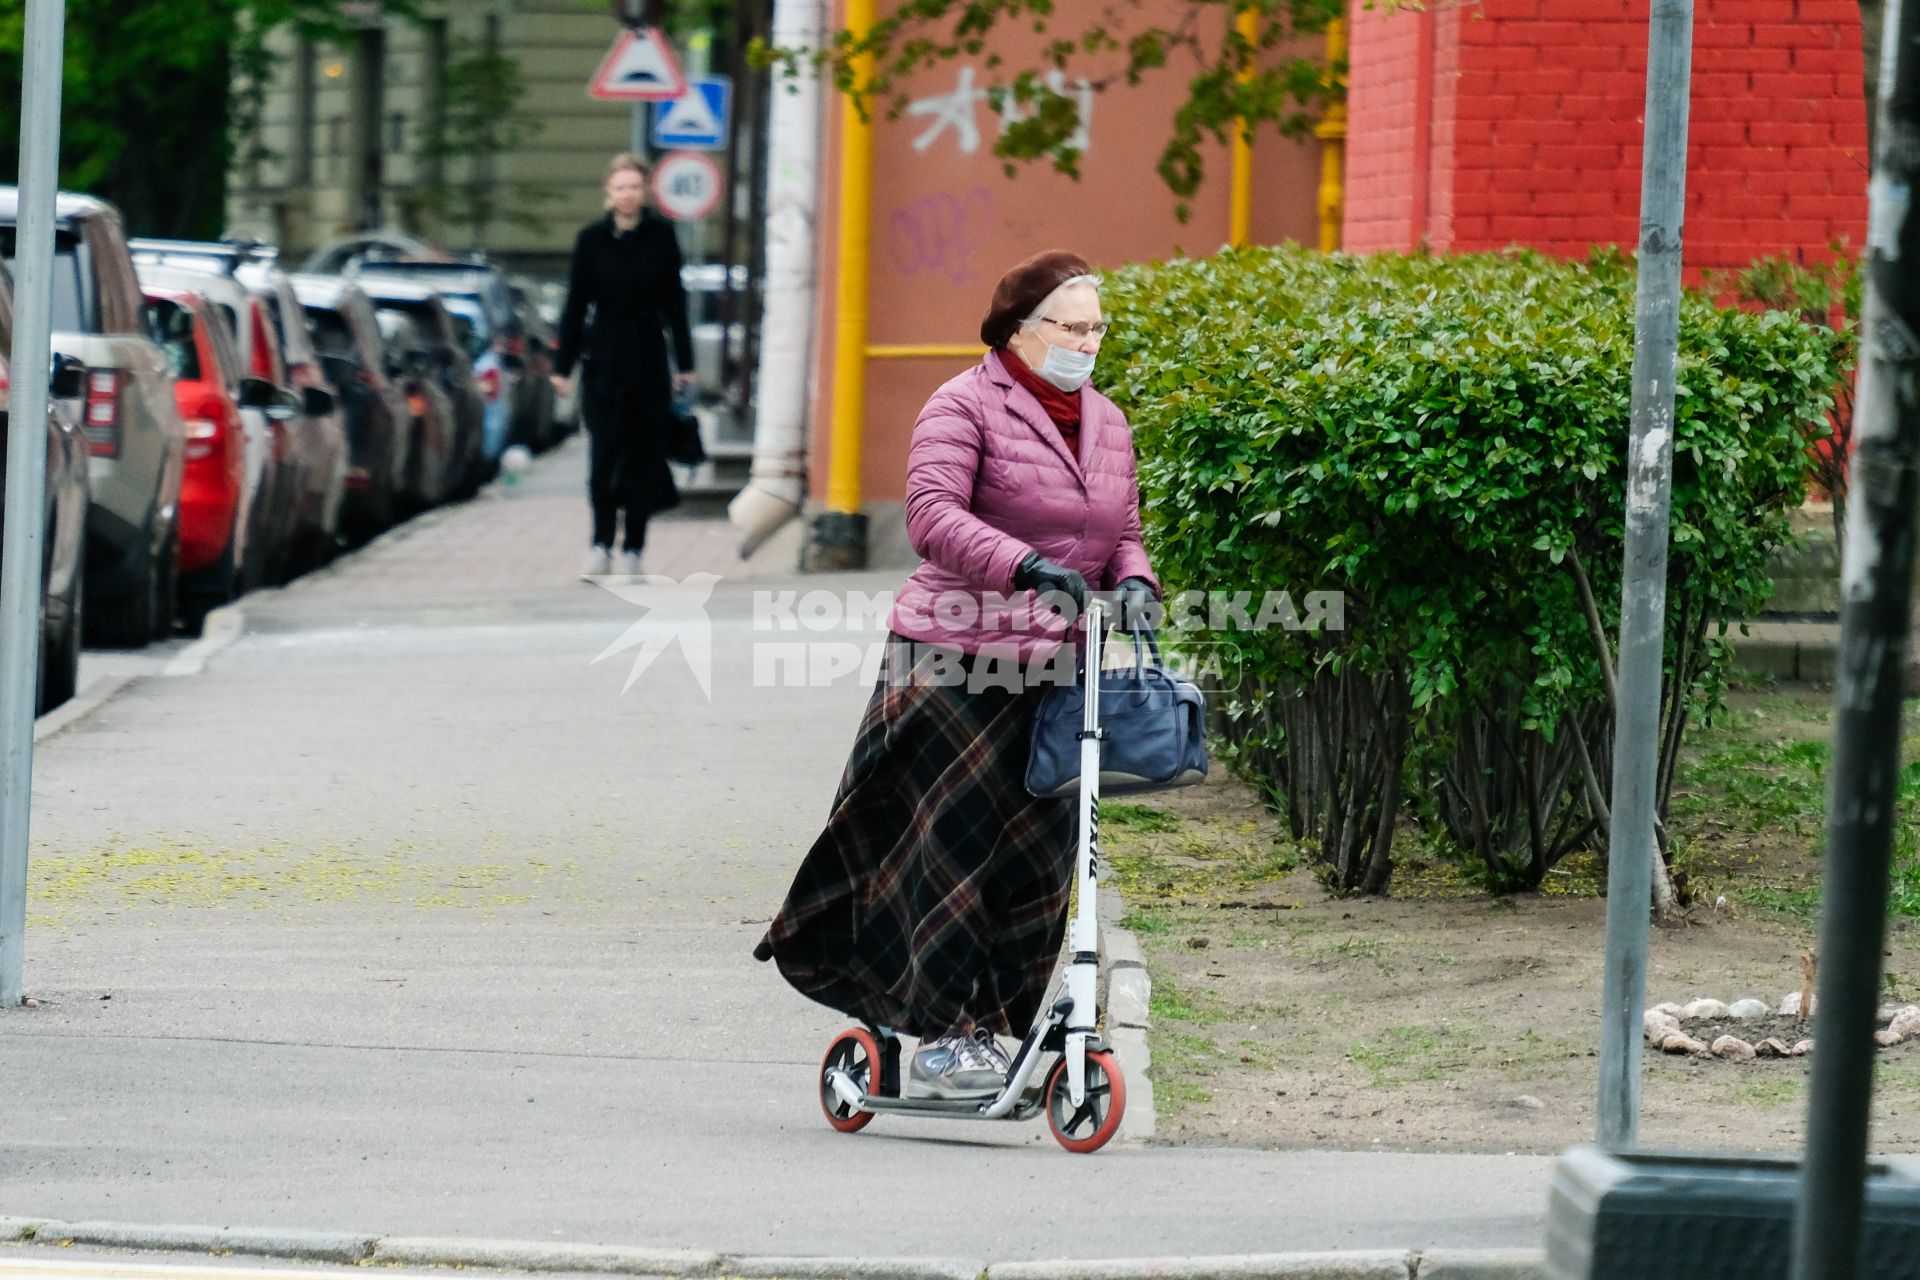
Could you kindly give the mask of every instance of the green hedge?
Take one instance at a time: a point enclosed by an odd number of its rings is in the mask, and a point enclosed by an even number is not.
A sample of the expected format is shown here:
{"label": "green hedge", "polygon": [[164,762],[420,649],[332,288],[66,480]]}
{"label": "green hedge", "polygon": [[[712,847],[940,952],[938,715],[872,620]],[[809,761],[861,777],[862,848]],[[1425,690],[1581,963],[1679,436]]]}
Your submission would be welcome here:
{"label": "green hedge", "polygon": [[[1384,890],[1395,829],[1409,816],[1468,854],[1497,890],[1537,884],[1556,860],[1605,831],[1612,715],[1593,621],[1583,603],[1583,574],[1605,636],[1617,634],[1633,337],[1633,270],[1615,255],[1573,264],[1526,252],[1445,257],[1323,255],[1287,246],[1127,268],[1108,276],[1103,295],[1114,324],[1097,376],[1134,422],[1148,535],[1157,568],[1173,589],[1344,591],[1347,630],[1310,637],[1278,630],[1236,635],[1247,675],[1219,712],[1230,755],[1259,776],[1340,889]],[[1726,669],[1723,631],[1766,600],[1768,554],[1790,537],[1788,516],[1805,498],[1803,427],[1827,413],[1839,378],[1832,337],[1794,315],[1725,309],[1690,294],[1682,305],[1669,592],[1669,704],[1661,771],[1663,806],[1685,717],[1719,699]]]}

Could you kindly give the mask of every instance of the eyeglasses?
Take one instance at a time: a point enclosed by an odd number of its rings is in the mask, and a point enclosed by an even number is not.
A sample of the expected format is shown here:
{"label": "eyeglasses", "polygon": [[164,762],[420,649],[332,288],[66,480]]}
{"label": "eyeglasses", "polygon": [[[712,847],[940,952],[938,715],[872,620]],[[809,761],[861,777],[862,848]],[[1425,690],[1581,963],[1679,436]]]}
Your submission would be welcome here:
{"label": "eyeglasses", "polygon": [[1043,316],[1041,322],[1055,325],[1063,330],[1076,341],[1083,341],[1089,337],[1103,338],[1111,327],[1110,322],[1104,320],[1097,322],[1081,322],[1068,324]]}

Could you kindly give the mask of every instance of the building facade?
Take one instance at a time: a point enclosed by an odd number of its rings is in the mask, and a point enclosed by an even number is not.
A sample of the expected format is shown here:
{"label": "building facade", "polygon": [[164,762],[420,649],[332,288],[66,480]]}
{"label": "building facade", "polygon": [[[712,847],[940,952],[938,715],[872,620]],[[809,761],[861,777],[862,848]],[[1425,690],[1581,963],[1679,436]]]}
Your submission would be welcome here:
{"label": "building facade", "polygon": [[[351,40],[337,46],[307,41],[282,28],[269,42],[277,63],[260,101],[257,158],[243,151],[229,182],[229,232],[266,238],[296,253],[361,229],[408,231],[455,251],[482,249],[531,270],[558,274],[577,228],[599,213],[605,160],[631,145],[631,108],[589,98],[586,88],[618,31],[609,11],[570,0],[463,0],[427,6],[420,20],[385,18],[374,4]],[[510,109],[500,109],[501,86],[517,81],[521,91]],[[704,40],[687,50],[690,72],[703,71]]]}
{"label": "building facade", "polygon": [[[1350,127],[1345,238],[1348,249],[1465,251],[1526,244],[1565,256],[1583,256],[1595,243],[1631,249],[1638,240],[1649,0],[1480,0],[1394,12],[1354,7],[1349,98]],[[1690,272],[1741,267],[1764,255],[1818,256],[1838,241],[1864,246],[1869,161],[1859,8],[1853,0],[1696,0],[1684,250]]]}

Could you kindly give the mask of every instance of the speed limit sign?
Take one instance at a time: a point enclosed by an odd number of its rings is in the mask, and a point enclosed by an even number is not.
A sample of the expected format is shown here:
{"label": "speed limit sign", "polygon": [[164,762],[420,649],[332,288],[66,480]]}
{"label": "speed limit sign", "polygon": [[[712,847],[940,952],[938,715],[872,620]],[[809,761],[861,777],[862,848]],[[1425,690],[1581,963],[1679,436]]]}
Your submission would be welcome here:
{"label": "speed limit sign", "polygon": [[723,194],[724,180],[718,166],[707,156],[698,152],[679,151],[662,157],[655,167],[653,187],[657,207],[669,218],[681,221],[693,221],[706,217],[719,203]]}

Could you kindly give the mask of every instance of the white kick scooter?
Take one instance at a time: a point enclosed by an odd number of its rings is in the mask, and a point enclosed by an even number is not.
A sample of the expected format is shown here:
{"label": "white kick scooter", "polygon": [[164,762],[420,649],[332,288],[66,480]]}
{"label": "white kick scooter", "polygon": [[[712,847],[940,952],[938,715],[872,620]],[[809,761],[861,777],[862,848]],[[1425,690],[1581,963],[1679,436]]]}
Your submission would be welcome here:
{"label": "white kick scooter", "polygon": [[[838,1131],[852,1133],[864,1128],[876,1114],[902,1114],[976,1120],[1028,1120],[1044,1109],[1054,1138],[1069,1151],[1090,1154],[1108,1143],[1120,1127],[1126,1100],[1125,1082],[1114,1054],[1096,1031],[1098,973],[1096,900],[1098,783],[1100,774],[1099,663],[1106,632],[1105,603],[1090,599],[1086,610],[1087,634],[1084,719],[1080,739],[1080,782],[1076,873],[1077,909],[1069,934],[1071,954],[1060,995],[1022,1042],[999,1093],[983,1099],[914,1099],[901,1096],[899,1041],[890,1033],[866,1025],[844,1031],[830,1044],[820,1072],[820,1101],[829,1124]],[[1043,1075],[1039,1070],[1043,1056],[1060,1055]]]}

